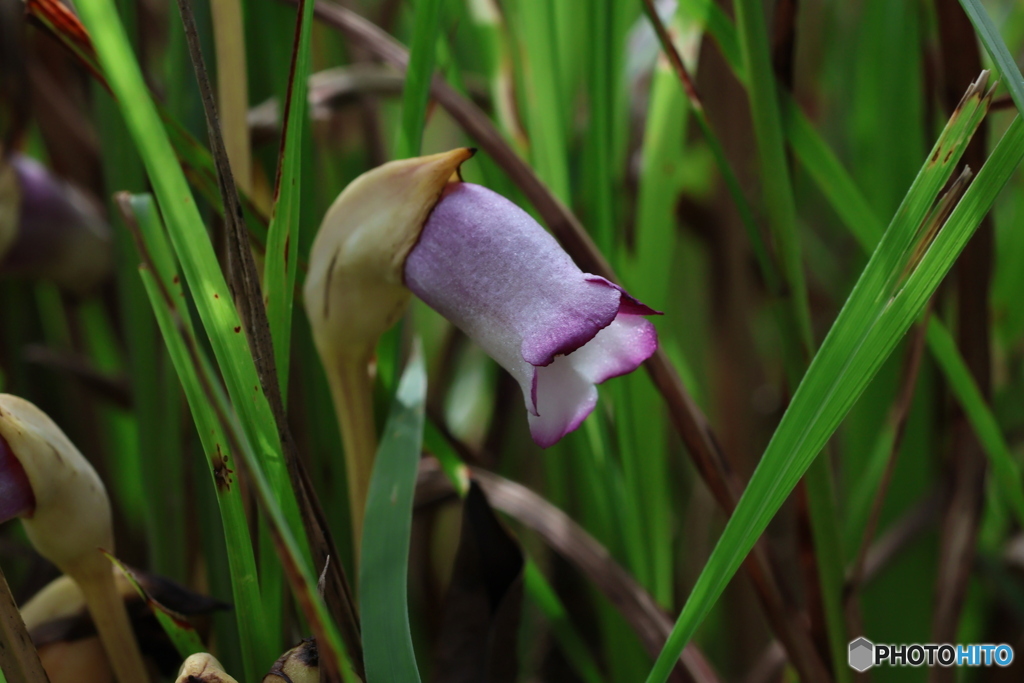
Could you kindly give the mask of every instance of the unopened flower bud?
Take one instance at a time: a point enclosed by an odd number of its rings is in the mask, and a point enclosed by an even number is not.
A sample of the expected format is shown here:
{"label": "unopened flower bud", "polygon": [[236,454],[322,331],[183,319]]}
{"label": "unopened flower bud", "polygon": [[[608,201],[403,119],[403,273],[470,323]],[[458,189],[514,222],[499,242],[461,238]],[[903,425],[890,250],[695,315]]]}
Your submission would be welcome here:
{"label": "unopened flower bud", "polygon": [[197,653],[188,657],[181,667],[176,683],[238,683],[235,679],[224,671],[223,667],[213,655],[206,653]]}
{"label": "unopened flower bud", "polygon": [[270,671],[263,679],[262,683],[319,683],[319,658],[315,639],[310,638],[304,640],[298,645],[287,651],[275,662]]}
{"label": "unopened flower bud", "polygon": [[111,231],[95,203],[74,186],[57,178],[41,164],[26,156],[15,154],[5,161],[0,161],[0,274],[44,278],[76,293],[85,293],[93,289],[110,274],[113,264],[113,247]]}
{"label": "unopened flower bud", "polygon": [[0,394],[0,441],[7,449],[0,470],[7,470],[0,478],[17,482],[20,475],[12,474],[11,461],[16,460],[23,470],[22,487],[26,484],[31,490],[19,495],[31,495],[35,505],[7,511],[21,517],[27,536],[37,551],[78,583],[119,683],[146,683],[148,676],[123,602],[117,591],[109,561],[101,554],[100,549],[114,550],[110,504],[104,486],[93,468],[55,423],[32,403],[10,394]]}
{"label": "unopened flower bud", "polygon": [[23,470],[35,502],[34,508],[21,516],[26,532],[37,551],[66,573],[73,574],[72,569],[86,557],[98,556],[97,548],[113,549],[113,542],[110,504],[104,486],[94,469],[54,422],[33,404],[13,395],[0,394],[0,437]]}

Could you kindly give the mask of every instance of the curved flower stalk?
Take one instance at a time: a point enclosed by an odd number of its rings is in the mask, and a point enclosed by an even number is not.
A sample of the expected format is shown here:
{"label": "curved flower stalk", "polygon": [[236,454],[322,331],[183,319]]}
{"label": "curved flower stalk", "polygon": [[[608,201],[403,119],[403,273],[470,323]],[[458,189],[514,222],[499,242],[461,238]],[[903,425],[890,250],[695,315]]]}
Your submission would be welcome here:
{"label": "curved flower stalk", "polygon": [[314,240],[304,290],[305,307],[312,326],[314,340],[327,373],[344,446],[354,538],[358,548],[367,493],[377,444],[369,366],[378,338],[399,319],[411,295],[403,283],[402,267],[429,213],[460,164],[474,154],[470,149],[459,149],[443,154],[392,162],[361,175],[346,187],[329,209]]}
{"label": "curved flower stalk", "polygon": [[15,154],[0,162],[0,273],[7,275],[38,277],[50,280],[64,288],[79,293],[88,293],[108,276],[113,266],[113,242],[109,227],[92,201],[73,186],[54,177],[44,166],[24,155]]}
{"label": "curved flower stalk", "polygon": [[314,243],[305,290],[306,305],[319,352],[328,371],[348,459],[352,510],[358,536],[375,445],[367,366],[379,336],[399,317],[412,291],[474,339],[521,383],[533,440],[547,448],[580,425],[597,403],[596,383],[633,371],[658,348],[655,327],[642,316],[657,314],[604,278],[582,272],[549,234],[521,208],[486,188],[462,182],[455,172],[472,151],[462,149],[439,155],[388,163],[359,177],[341,194],[327,214]]}
{"label": "curved flower stalk", "polygon": [[79,585],[117,678],[122,683],[144,683],[148,679],[123,601],[116,587],[110,563],[97,549],[102,548],[112,552],[114,548],[110,505],[104,486],[93,468],[49,417],[30,402],[8,394],[0,394],[0,485],[4,494],[0,501],[0,520],[21,517],[28,538],[39,553],[52,562]]}

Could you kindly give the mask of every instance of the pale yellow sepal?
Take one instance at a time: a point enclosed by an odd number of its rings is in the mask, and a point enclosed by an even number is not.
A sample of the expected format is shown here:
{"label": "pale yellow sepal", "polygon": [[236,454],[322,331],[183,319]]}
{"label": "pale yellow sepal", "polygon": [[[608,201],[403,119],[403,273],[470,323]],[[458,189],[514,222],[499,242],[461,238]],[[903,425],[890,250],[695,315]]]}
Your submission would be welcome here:
{"label": "pale yellow sepal", "polygon": [[188,657],[182,665],[176,683],[190,683],[195,680],[204,683],[238,683],[235,679],[224,671],[223,667],[215,657],[207,653],[197,653]]}
{"label": "pale yellow sepal", "polygon": [[427,218],[453,174],[463,162],[472,156],[473,150],[462,148],[445,153],[391,162],[364,173],[349,184],[328,210],[313,244],[304,291],[305,304],[319,352],[325,358],[338,352],[339,348],[369,348],[400,316],[411,295],[403,283],[403,265],[408,254],[416,243]]}
{"label": "pale yellow sepal", "polygon": [[23,519],[25,530],[34,547],[64,572],[73,575],[84,557],[95,558],[99,547],[114,552],[111,510],[105,487],[94,469],[55,423],[32,403],[10,394],[0,394],[0,433],[24,469],[32,488],[36,504],[34,514]]}
{"label": "pale yellow sepal", "polygon": [[428,217],[450,181],[457,180],[458,167],[475,153],[472,149],[462,148],[441,154],[391,162],[363,174],[351,182],[328,209],[312,247],[303,295],[316,346],[326,371],[344,446],[354,547],[358,558],[366,498],[377,446],[371,380],[368,367],[380,336],[399,319],[411,296],[404,284],[404,265],[408,255],[417,242]]}
{"label": "pale yellow sepal", "polygon": [[99,550],[114,551],[110,503],[104,486],[93,468],[57,425],[42,411],[28,401],[9,394],[0,394],[0,433],[23,468],[33,491],[36,506],[31,515],[22,518],[26,534],[37,551],[56,565],[78,584],[119,683],[147,683],[149,678],[109,563]]}

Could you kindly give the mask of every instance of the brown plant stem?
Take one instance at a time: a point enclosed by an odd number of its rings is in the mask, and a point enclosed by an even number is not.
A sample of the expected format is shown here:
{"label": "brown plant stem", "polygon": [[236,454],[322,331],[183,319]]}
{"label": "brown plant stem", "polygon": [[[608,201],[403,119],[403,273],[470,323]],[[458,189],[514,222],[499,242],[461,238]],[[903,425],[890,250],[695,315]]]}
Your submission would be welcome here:
{"label": "brown plant stem", "polygon": [[[985,495],[987,460],[982,447],[962,409],[956,407],[952,423],[951,457],[946,475],[953,491],[942,524],[931,635],[933,643],[955,641],[973,567]],[[991,398],[991,380],[989,290],[994,260],[994,230],[991,215],[987,213],[976,232],[964,249],[954,268],[956,280],[958,344],[967,365],[983,396]],[[936,16],[942,48],[940,52],[943,72],[942,100],[948,111],[954,111],[960,101],[956,93],[982,69],[981,56],[973,26],[957,0],[935,0]],[[981,168],[986,158],[986,125],[983,120],[964,153],[962,163],[971,168]],[[952,669],[937,667],[929,672],[929,681],[936,683],[952,682],[957,677]]]}
{"label": "brown plant stem", "polygon": [[8,680],[17,683],[48,683],[48,678],[42,666],[38,653],[31,640],[2,570],[0,570],[0,645],[0,668]]}

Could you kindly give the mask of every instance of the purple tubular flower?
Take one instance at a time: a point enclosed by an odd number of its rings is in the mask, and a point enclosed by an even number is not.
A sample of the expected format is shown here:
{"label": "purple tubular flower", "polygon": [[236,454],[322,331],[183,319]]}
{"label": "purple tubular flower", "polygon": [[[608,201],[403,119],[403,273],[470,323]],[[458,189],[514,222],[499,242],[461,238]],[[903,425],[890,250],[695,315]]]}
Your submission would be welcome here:
{"label": "purple tubular flower", "polygon": [[470,336],[522,385],[532,437],[542,447],[551,446],[582,423],[595,407],[597,399],[596,383],[633,371],[658,348],[655,327],[642,316],[658,314],[604,278],[582,272],[556,242],[534,219],[507,199],[483,187],[462,182],[449,184],[425,225],[419,240],[405,261],[405,284],[418,296]]}
{"label": "purple tubular flower", "polygon": [[11,450],[5,439],[0,435],[0,522],[6,521],[21,516],[29,514],[35,509],[35,497],[26,473],[20,462]]}
{"label": "purple tubular flower", "polygon": [[18,192],[18,213],[16,232],[6,246],[0,249],[0,273],[50,279],[65,288],[81,293],[90,292],[110,274],[113,266],[112,235],[97,205],[77,188],[53,175],[46,167],[25,155],[13,154],[7,161],[13,170]]}

